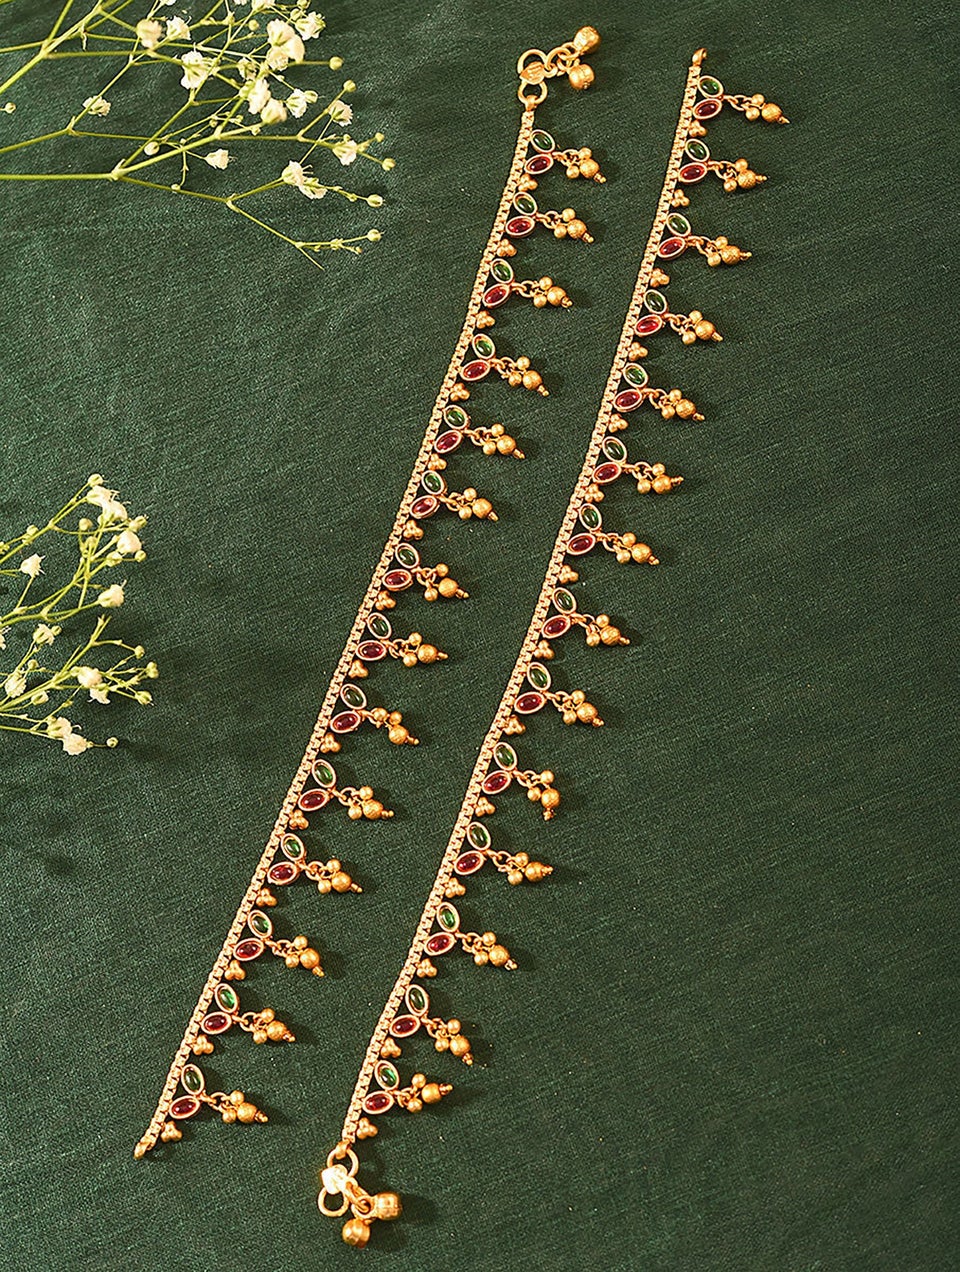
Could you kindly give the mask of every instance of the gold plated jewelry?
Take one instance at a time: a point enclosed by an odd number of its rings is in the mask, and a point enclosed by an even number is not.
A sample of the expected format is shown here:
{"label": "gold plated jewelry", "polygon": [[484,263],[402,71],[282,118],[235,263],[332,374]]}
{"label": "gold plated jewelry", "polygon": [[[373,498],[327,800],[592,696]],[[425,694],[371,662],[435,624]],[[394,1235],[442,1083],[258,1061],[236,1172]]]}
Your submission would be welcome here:
{"label": "gold plated jewelry", "polygon": [[[457,818],[407,956],[370,1039],[339,1138],[320,1173],[319,1210],[329,1216],[348,1217],[341,1230],[345,1243],[366,1246],[374,1220],[398,1218],[403,1204],[395,1192],[369,1193],[358,1180],[359,1160],[354,1145],[378,1133],[376,1119],[394,1107],[388,1089],[399,1088],[398,1041],[425,1030],[434,1037],[437,1050],[450,1050],[468,1063],[472,1053],[457,1020],[428,1019],[429,1000],[417,980],[437,976],[435,960],[458,948],[472,954],[475,964],[514,969],[515,961],[495,933],[464,931],[460,913],[450,899],[466,893],[466,880],[490,860],[515,884],[543,879],[551,869],[524,854],[495,849],[486,818],[497,811],[491,800],[516,783],[552,818],[560,802],[553,772],[520,769],[516,750],[504,738],[525,730],[524,720],[551,702],[569,723],[601,724],[597,711],[581,691],[559,694],[544,663],[553,657],[553,644],[578,625],[592,647],[630,644],[608,615],[581,612],[579,602],[565,584],[578,581],[578,571],[569,562],[601,545],[623,563],[656,564],[650,548],[632,535],[603,531],[599,507],[606,487],[626,474],[642,493],[667,493],[680,482],[660,465],[630,462],[624,442],[614,435],[627,427],[627,415],[648,400],[667,418],[701,418],[682,393],[649,388],[635,336],[659,331],[669,307],[658,289],[670,282],[656,261],[679,256],[689,247],[729,265],[750,256],[721,238],[709,239],[694,235],[687,220],[674,214],[688,142],[703,135],[703,122],[727,103],[762,116],[765,104],[743,106],[744,99],[724,96],[719,82],[700,73],[706,50],[700,49],[689,68],[679,120],[655,217],[584,461],[553,548],[534,613],[499,706],[481,748]],[[692,315],[674,315],[678,329],[698,340],[714,339],[714,326]],[[557,62],[557,50],[547,57],[538,52],[521,57],[520,69],[542,88],[537,69]],[[527,111],[539,101],[520,89]],[[780,109],[771,107],[763,118],[782,120]],[[390,1076],[386,1093],[381,1075],[386,1060]]]}
{"label": "gold plated jewelry", "polygon": [[[574,88],[586,88],[593,77],[581,58],[599,42],[595,32],[585,27],[571,43],[527,59],[521,71],[522,117],[509,173],[472,288],[464,324],[434,406],[396,517],[325,696],[315,726],[272,831],[173,1058],[155,1111],[133,1154],[140,1158],[158,1143],[181,1139],[180,1124],[209,1107],[219,1111],[224,1122],[254,1123],[268,1120],[241,1092],[206,1094],[206,1079],[192,1059],[213,1051],[211,1038],[237,1027],[259,1041],[293,1041],[293,1032],[269,1009],[241,1013],[237,991],[232,986],[265,951],[321,977],[320,954],[304,937],[277,939],[265,910],[278,904],[273,887],[284,887],[305,874],[322,894],[360,891],[337,857],[312,862],[301,834],[321,810],[339,804],[353,821],[379,821],[393,815],[369,785],[341,785],[326,755],[340,752],[345,740],[363,725],[373,725],[397,745],[418,743],[398,710],[368,705],[367,694],[352,681],[367,678],[376,664],[395,659],[408,667],[444,662],[447,655],[416,631],[397,639],[384,612],[395,609],[403,593],[420,591],[425,601],[465,599],[468,595],[445,562],[429,563],[412,543],[429,536],[430,519],[444,510],[463,520],[497,521],[491,502],[471,486],[453,491],[442,474],[465,438],[484,454],[523,459],[523,451],[501,422],[477,423],[461,405],[482,381],[500,378],[510,387],[549,396],[541,374],[526,356],[500,354],[486,330],[495,325],[494,311],[515,296],[543,309],[569,309],[569,296],[551,277],[517,282],[510,260],[517,255],[516,243],[541,226],[558,238],[591,243],[586,224],[572,208],[541,212],[532,194],[539,176],[560,162],[569,176],[603,180],[589,149],[559,150],[550,134],[535,129],[534,104],[546,95],[546,80],[565,76]],[[379,1083],[394,1103],[415,1111],[446,1093],[447,1086],[413,1077],[408,1088],[391,1086],[385,1069]],[[480,962],[509,966],[511,961],[491,934],[462,931],[458,923],[447,935]],[[470,1047],[451,1021],[439,1022],[423,1013],[413,1013],[437,1044],[465,1058]],[[510,775],[548,815],[560,798],[545,775],[518,770]],[[387,1218],[390,1205],[381,1200],[368,1213]]]}

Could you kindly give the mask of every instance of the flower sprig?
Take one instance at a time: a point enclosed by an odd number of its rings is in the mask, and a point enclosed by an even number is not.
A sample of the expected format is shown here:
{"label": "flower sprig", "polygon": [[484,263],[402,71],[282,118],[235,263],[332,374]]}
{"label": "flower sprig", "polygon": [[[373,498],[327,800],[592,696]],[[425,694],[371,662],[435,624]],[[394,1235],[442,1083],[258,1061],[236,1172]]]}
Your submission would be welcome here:
{"label": "flower sprig", "polygon": [[[113,697],[124,697],[149,706],[153,696],[143,683],[159,676],[155,661],[144,662],[145,648],[105,636],[113,612],[124,603],[126,582],[109,582],[109,576],[117,567],[146,560],[139,533],[147,523],[145,516],[131,517],[115,492],[104,486],[100,474],[92,474],[86,485],[42,526],[32,524],[9,542],[0,542],[0,580],[12,580],[16,601],[6,613],[0,613],[0,660],[15,656],[9,648],[24,627],[31,631],[17,663],[0,666],[0,730],[26,733],[60,742],[65,753],[76,756],[94,746],[63,713],[73,707],[82,694],[96,704],[107,705]],[[72,539],[78,555],[69,580],[42,593],[43,562],[52,554],[35,550],[46,539],[50,547]],[[67,653],[53,658],[53,649],[70,621],[95,611],[93,630]],[[74,515],[88,506],[99,510],[96,517]],[[109,737],[104,745],[117,746],[117,738]]]}
{"label": "flower sprig", "polygon": [[[0,49],[0,55],[28,55],[17,69],[0,80],[0,117],[16,112],[16,101],[6,97],[20,80],[45,62],[68,58],[92,60],[110,71],[63,127],[0,147],[0,161],[16,152],[69,139],[86,139],[113,153],[109,167],[80,171],[0,172],[0,180],[114,181],[217,203],[288,244],[317,265],[320,251],[343,249],[358,254],[364,242],[378,242],[382,233],[374,227],[352,237],[321,239],[295,238],[249,211],[245,201],[272,191],[294,189],[313,201],[330,194],[378,209],[385,202],[379,192],[360,193],[319,175],[313,165],[326,154],[346,168],[362,157],[389,171],[396,163],[370,150],[384,140],[382,132],[358,141],[345,129],[353,120],[352,108],[342,99],[357,87],[349,78],[333,95],[289,82],[294,67],[342,69],[342,58],[308,59],[306,47],[326,29],[323,17],[303,4],[264,0],[221,0],[191,17],[165,15],[175,0],[154,0],[143,18],[129,12],[137,0],[99,0],[78,17],[79,0],[66,0],[56,22],[44,39]],[[297,152],[268,181],[222,195],[189,184],[191,161],[225,172],[249,142],[274,143]],[[103,122],[122,101],[125,76],[150,69],[158,71],[158,87],[169,91],[175,108],[155,126],[114,133]],[[172,164],[175,180],[161,180]]]}

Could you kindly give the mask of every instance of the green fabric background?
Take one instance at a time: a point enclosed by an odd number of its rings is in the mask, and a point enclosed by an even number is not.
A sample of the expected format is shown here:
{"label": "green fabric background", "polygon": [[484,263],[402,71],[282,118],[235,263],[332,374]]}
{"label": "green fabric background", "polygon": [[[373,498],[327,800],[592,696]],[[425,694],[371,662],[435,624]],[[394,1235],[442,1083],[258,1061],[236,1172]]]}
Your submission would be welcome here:
{"label": "green fabric background", "polygon": [[[947,6],[713,3],[387,3],[328,5],[324,50],[344,56],[359,119],[386,131],[398,170],[369,181],[390,203],[345,222],[326,204],[297,206],[297,224],[382,226],[385,240],[358,260],[332,257],[324,274],[213,208],[131,189],[3,186],[0,516],[16,529],[99,469],[151,523],[118,628],[149,646],[163,668],[153,712],[112,709],[97,722],[126,743],[74,761],[30,741],[3,739],[0,800],[6,918],[2,928],[4,1264],[13,1269],[303,1272],[372,1262],[385,1268],[737,1270],[949,1269],[957,1266],[956,974],[946,955],[958,918],[945,792],[957,761],[946,652],[955,596],[949,238],[944,195],[955,146],[944,71]],[[463,1017],[480,1061],[471,1071],[413,1045],[406,1060],[459,1084],[441,1108],[390,1122],[364,1152],[366,1180],[402,1192],[407,1213],[359,1256],[315,1210],[315,1171],[337,1134],[364,1045],[403,956],[478,747],[515,654],[592,421],[655,204],[690,53],[703,43],[728,89],[767,92],[794,120],[781,130],[723,117],[709,134],[715,155],[746,155],[771,181],[739,198],[704,185],[693,196],[694,223],[755,251],[737,271],[676,264],[672,295],[718,319],[726,343],[692,350],[660,337],[649,364],[708,410],[702,427],[637,419],[630,450],[685,474],[684,490],[667,500],[610,497],[606,521],[648,536],[664,562],[656,572],[590,559],[580,594],[629,628],[630,650],[562,648],[559,676],[590,691],[608,727],[574,731],[543,718],[522,739],[522,758],[556,769],[565,807],[548,827],[520,800],[503,800],[497,829],[559,868],[538,890],[482,880],[464,913],[501,934],[522,964],[512,976],[453,961],[432,984],[438,1007]],[[446,559],[473,595],[460,606],[401,605],[397,625],[420,628],[452,653],[444,667],[406,673],[394,663],[366,683],[407,714],[424,745],[399,753],[376,735],[352,741],[342,771],[385,790],[398,816],[379,826],[318,817],[310,845],[341,856],[367,891],[345,899],[294,888],[273,913],[285,931],[315,935],[326,953],[327,980],[259,967],[243,991],[293,1024],[297,1046],[265,1049],[231,1035],[205,1067],[270,1109],[269,1128],[190,1125],[181,1144],[132,1161],[176,1043],[270,827],[389,525],[456,335],[515,137],[514,59],[524,47],[557,43],[589,20],[603,33],[591,92],[553,91],[543,120],[564,143],[593,145],[610,179],[605,187],[545,179],[542,205],[574,204],[597,234],[591,248],[534,235],[518,259],[568,286],[578,307],[549,315],[517,308],[495,328],[503,350],[530,353],[554,390],[547,401],[482,385],[477,414],[504,420],[530,453],[525,465],[459,458],[450,474],[492,496],[500,523],[431,525],[425,555]],[[17,100],[41,120],[66,114],[92,87],[69,62]],[[2,42],[31,36],[42,4],[0,8]]]}

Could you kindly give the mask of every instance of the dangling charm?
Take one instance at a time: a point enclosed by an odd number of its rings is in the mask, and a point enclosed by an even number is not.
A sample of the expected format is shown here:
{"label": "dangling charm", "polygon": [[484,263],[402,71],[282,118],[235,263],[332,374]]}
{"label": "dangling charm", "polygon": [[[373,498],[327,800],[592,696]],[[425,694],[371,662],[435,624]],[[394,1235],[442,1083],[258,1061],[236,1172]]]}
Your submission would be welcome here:
{"label": "dangling charm", "polygon": [[621,374],[628,387],[620,390],[614,398],[614,405],[619,415],[611,416],[610,428],[614,430],[627,427],[621,416],[636,410],[645,403],[649,403],[660,412],[664,419],[669,419],[676,415],[683,419],[703,420],[703,415],[698,412],[695,404],[678,389],[665,390],[648,386],[648,372],[638,361],[626,364]]}
{"label": "dangling charm", "polygon": [[[505,946],[499,943],[495,933],[489,931],[482,934],[461,931],[459,914],[455,906],[449,901],[443,901],[437,911],[436,919],[441,929],[428,938],[424,947],[425,953],[431,957],[440,956],[450,951],[459,943],[465,952],[472,954],[477,966],[491,965],[514,970],[517,966]],[[450,1049],[468,1064],[473,1062],[464,1058],[469,1052],[469,1043],[462,1054],[458,1053],[451,1038]],[[419,1026],[419,1021],[409,1029],[411,1033]]]}
{"label": "dangling charm", "polygon": [[366,664],[380,662],[388,656],[401,661],[405,667],[411,668],[421,664],[426,665],[447,659],[448,655],[429,642],[425,642],[420,632],[413,632],[405,639],[393,639],[391,625],[388,618],[374,611],[367,620],[367,631],[374,639],[362,641],[357,648],[357,657],[351,664],[348,674],[355,678],[365,678],[369,675]]}
{"label": "dangling charm", "polygon": [[396,548],[395,557],[398,567],[388,571],[383,580],[385,591],[379,594],[375,603],[377,609],[393,608],[396,603],[391,594],[406,590],[416,581],[424,588],[424,599],[430,603],[440,598],[465,598],[469,595],[449,574],[449,567],[442,562],[433,567],[422,567],[418,551],[407,543]]}
{"label": "dangling charm", "polygon": [[[650,464],[645,461],[630,463],[627,450],[620,438],[606,437],[602,446],[604,460],[594,469],[591,482],[586,491],[588,502],[583,505],[578,515],[582,526],[590,533],[599,531],[602,524],[600,511],[592,505],[604,499],[603,486],[609,485],[625,474],[637,480],[637,493],[667,494],[684,482],[680,475],[670,476],[662,463]],[[590,551],[589,547],[584,545],[581,551]],[[580,554],[574,549],[573,555]]]}
{"label": "dangling charm", "polygon": [[[460,369],[461,380],[471,384],[483,380],[492,369],[511,387],[523,387],[528,390],[537,392],[542,396],[550,396],[543,383],[541,374],[530,367],[530,359],[525,356],[515,359],[497,356],[494,343],[489,336],[479,333],[472,340],[473,352],[476,356],[462,365]],[[459,383],[451,391],[451,399],[464,400],[469,397],[469,390]]]}
{"label": "dangling charm", "polygon": [[[478,821],[471,821],[466,830],[466,846],[454,862],[454,873],[460,878],[476,874],[488,860],[493,864],[497,871],[506,875],[509,883],[515,885],[525,882],[539,882],[553,872],[553,867],[545,863],[531,860],[526,852],[514,854],[493,850],[491,836],[485,825]],[[466,891],[461,885],[456,895],[461,895]]]}
{"label": "dangling charm", "polygon": [[[542,213],[538,210],[538,204],[530,192],[521,192],[514,200],[514,208],[519,215],[508,220],[505,226],[505,234],[514,239],[526,237],[540,224],[551,230],[556,238],[561,239],[568,237],[575,240],[581,240],[588,244],[594,241],[588,232],[586,224],[576,216],[574,208],[565,208],[562,212],[550,211]],[[488,308],[491,307],[485,296],[484,301]]]}
{"label": "dangling charm", "polygon": [[[470,1041],[463,1035],[461,1023],[458,1019],[445,1020],[429,1016],[429,996],[422,986],[411,983],[406,992],[404,1001],[406,1010],[394,1018],[389,1029],[391,1039],[402,1040],[410,1037],[422,1027],[434,1040],[437,1052],[449,1052],[468,1066],[473,1064]],[[447,921],[453,921],[453,915],[457,924],[456,935],[462,942],[464,949],[474,953],[471,943],[477,934],[459,934],[459,916],[453,906],[441,906]],[[394,1041],[387,1052],[387,1059],[396,1057],[401,1051]],[[385,1109],[371,1109],[364,1106],[364,1112],[379,1112]],[[511,967],[516,966],[508,961],[495,964]],[[452,930],[440,919],[441,924],[447,933]],[[441,952],[446,952],[453,945],[447,945]]]}
{"label": "dangling charm", "polygon": [[456,451],[465,436],[486,455],[509,455],[517,459],[524,459],[524,454],[517,444],[515,439],[507,434],[502,424],[496,423],[486,428],[472,426],[470,416],[459,406],[450,406],[444,412],[444,421],[448,428],[438,436],[434,444],[435,457],[431,463],[431,467],[442,468],[446,466],[445,459],[438,458]]}
{"label": "dangling charm", "polygon": [[[507,789],[514,780],[527,790],[528,800],[541,805],[544,820],[552,819],[561,801],[560,792],[553,786],[554,774],[549,769],[539,773],[532,770],[519,770],[516,752],[508,743],[501,741],[494,746],[493,759],[498,767],[487,775],[481,786],[483,796],[497,795]],[[496,810],[487,800],[486,807],[478,801],[475,811],[478,815],[486,815]]]}
{"label": "dangling charm", "polygon": [[220,983],[214,993],[215,1009],[201,1020],[199,1027],[202,1032],[195,1040],[191,1049],[195,1055],[209,1054],[213,1049],[211,1038],[225,1033],[235,1025],[251,1035],[254,1042],[260,1045],[269,1041],[282,1042],[295,1042],[295,1036],[284,1023],[278,1019],[271,1008],[241,1014],[239,995],[233,987],[226,983]]}
{"label": "dangling charm", "polygon": [[[573,303],[563,288],[555,284],[551,277],[545,276],[536,281],[531,280],[517,281],[512,267],[506,260],[498,259],[491,264],[491,276],[496,280],[483,294],[483,302],[487,309],[481,312],[502,306],[513,294],[531,300],[536,309],[549,306],[569,308]],[[490,322],[483,325],[494,325]]]}
{"label": "dangling charm", "polygon": [[666,218],[667,236],[663,238],[657,250],[658,258],[665,260],[677,259],[690,246],[706,258],[708,265],[717,266],[721,264],[732,265],[751,258],[752,254],[730,243],[724,235],[714,239],[693,233],[689,220],[682,213],[672,212]]}
{"label": "dangling charm", "polygon": [[580,722],[596,727],[602,726],[603,722],[596,707],[588,701],[583,690],[575,690],[569,693],[560,692],[551,689],[551,674],[542,663],[532,662],[527,671],[527,680],[530,687],[519,694],[514,701],[513,714],[508,721],[504,731],[512,735],[525,733],[525,725],[516,717],[532,715],[540,711],[549,703],[560,713],[565,724],[570,725]]}
{"label": "dangling charm", "polygon": [[283,959],[288,968],[303,967],[321,978],[324,974],[318,952],[310,946],[308,938],[300,934],[292,940],[274,939],[272,922],[262,910],[254,909],[248,917],[247,925],[253,936],[244,936],[234,946],[233,955],[225,974],[228,980],[243,979],[245,974],[241,965],[259,958],[266,950]]}
{"label": "dangling charm", "polygon": [[[206,1093],[204,1075],[197,1065],[187,1063],[180,1076],[180,1083],[184,1092],[176,1096],[168,1110],[170,1118],[175,1120],[165,1122],[159,1136],[162,1142],[174,1142],[182,1139],[182,1133],[176,1123],[193,1117],[204,1105],[219,1113],[223,1122],[228,1124],[238,1122],[242,1124],[264,1123],[268,1122],[268,1116],[247,1099],[243,1091],[236,1090],[229,1094],[222,1092]],[[134,1151],[134,1156],[140,1159],[152,1144],[141,1139]]]}
{"label": "dangling charm", "polygon": [[[369,1094],[362,1103],[364,1114],[378,1116],[390,1110],[395,1105],[413,1114],[421,1111],[425,1104],[435,1104],[454,1089],[449,1083],[428,1082],[425,1074],[417,1073],[412,1076],[409,1086],[401,1088],[399,1072],[389,1060],[380,1060],[374,1068],[373,1076],[380,1089]],[[419,986],[410,987],[426,994]],[[372,1134],[377,1134],[377,1127],[371,1127]]]}
{"label": "dangling charm", "polygon": [[552,599],[553,605],[559,612],[544,622],[541,628],[542,639],[535,652],[539,658],[553,658],[553,651],[548,642],[565,635],[574,625],[584,627],[587,646],[594,647],[601,645],[627,645],[631,643],[610,620],[606,614],[591,616],[577,612],[575,596],[565,588],[559,587],[554,589]]}
{"label": "dangling charm", "polygon": [[404,538],[422,538],[423,530],[417,523],[434,515],[442,506],[456,512],[461,520],[478,519],[496,522],[498,518],[490,501],[478,496],[476,489],[468,488],[462,492],[449,492],[443,477],[436,470],[427,470],[420,482],[424,492],[412,505],[410,511],[411,519],[404,528]]}
{"label": "dangling charm", "polygon": [[725,104],[744,114],[747,119],[753,121],[759,119],[770,123],[785,124],[789,122],[778,105],[767,101],[762,93],[757,93],[750,96],[739,94],[728,94],[719,80],[713,76],[701,76],[698,85],[698,90],[703,96],[693,109],[695,120],[702,121],[715,117]]}
{"label": "dangling charm", "polygon": [[338,752],[341,748],[336,736],[354,732],[366,721],[378,729],[386,727],[389,740],[396,745],[405,744],[418,745],[419,741],[402,723],[402,712],[390,711],[382,707],[368,709],[366,696],[358,686],[348,683],[343,686],[339,696],[346,709],[333,716],[330,721],[330,731],[321,739],[320,750],[325,753]]}
{"label": "dangling charm", "polygon": [[296,834],[288,833],[282,837],[280,848],[285,860],[275,862],[267,872],[267,880],[272,885],[285,887],[296,881],[301,875],[315,882],[321,894],[353,892],[358,893],[362,892],[361,886],[353,881],[350,875],[342,869],[342,864],[339,859],[331,859],[325,863],[316,860],[308,861],[306,857],[307,850],[301,839]]}
{"label": "dangling charm", "polygon": [[[734,161],[711,159],[709,147],[701,138],[691,138],[684,149],[688,160],[680,170],[679,181],[685,184],[697,184],[711,172],[722,181],[724,190],[730,192],[740,189],[749,189],[766,181],[766,177],[751,170],[746,159],[740,158]],[[682,203],[675,198],[674,205],[685,205],[690,201],[684,197]]]}
{"label": "dangling charm", "polygon": [[[723,341],[713,322],[705,318],[699,310],[693,310],[688,314],[674,314],[669,311],[669,302],[662,292],[650,289],[644,294],[644,305],[649,311],[638,320],[634,331],[637,335],[646,338],[659,332],[666,323],[679,335],[685,344],[695,344],[697,340],[718,342]],[[634,345],[631,349],[631,357],[646,356],[646,350],[639,351]]]}
{"label": "dangling charm", "polygon": [[553,136],[544,130],[538,129],[531,135],[531,147],[536,153],[525,163],[526,180],[521,179],[521,189],[530,190],[537,188],[537,179],[552,168],[555,163],[565,168],[567,177],[571,179],[586,178],[602,185],[606,180],[589,147],[562,150],[557,148]]}
{"label": "dangling charm", "polygon": [[336,788],[336,771],[328,761],[321,757],[312,764],[311,774],[318,786],[303,791],[297,802],[297,811],[289,818],[289,827],[294,830],[306,829],[309,823],[302,813],[318,811],[327,805],[334,798],[346,808],[348,817],[352,820],[366,819],[373,820],[392,817],[393,813],[374,797],[373,789],[369,786]]}

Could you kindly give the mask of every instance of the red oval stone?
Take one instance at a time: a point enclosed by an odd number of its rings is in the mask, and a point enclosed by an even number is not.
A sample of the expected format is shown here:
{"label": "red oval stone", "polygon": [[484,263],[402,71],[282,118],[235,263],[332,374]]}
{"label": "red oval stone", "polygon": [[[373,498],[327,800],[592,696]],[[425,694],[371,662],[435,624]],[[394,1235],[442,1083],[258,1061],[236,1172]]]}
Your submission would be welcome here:
{"label": "red oval stone", "polygon": [[541,153],[528,160],[525,166],[525,171],[531,175],[538,176],[548,171],[553,165],[553,158],[551,154],[547,153]]}
{"label": "red oval stone", "polygon": [[451,950],[456,944],[456,940],[452,934],[444,932],[439,932],[430,937],[425,945],[425,951],[431,955],[441,955]]}
{"label": "red oval stone", "polygon": [[296,866],[288,862],[279,862],[270,867],[267,876],[268,882],[281,886],[289,885],[297,878],[299,871]]}
{"label": "red oval stone", "polygon": [[362,643],[357,650],[357,654],[360,660],[366,662],[375,662],[384,658],[387,653],[387,649],[385,645],[378,641],[368,641]]}
{"label": "red oval stone", "polygon": [[201,1101],[193,1096],[184,1096],[177,1099],[170,1107],[169,1112],[171,1117],[178,1120],[182,1120],[192,1116],[201,1108]]}
{"label": "red oval stone", "polygon": [[434,446],[435,451],[440,454],[446,454],[455,450],[462,443],[463,436],[458,430],[450,430],[440,435],[436,440]]}
{"label": "red oval stone", "polygon": [[423,496],[415,501],[411,508],[411,516],[417,519],[425,519],[433,515],[439,508],[439,501],[433,496]]}
{"label": "red oval stone", "polygon": [[617,462],[609,461],[595,468],[593,475],[593,480],[599,484],[607,484],[617,479],[621,473],[621,467]]}
{"label": "red oval stone", "polygon": [[384,586],[387,590],[394,591],[399,591],[407,588],[413,583],[413,577],[408,570],[400,569],[396,569],[388,572],[384,578]]}
{"label": "red oval stone", "polygon": [[218,1035],[228,1030],[231,1026],[233,1022],[233,1018],[229,1015],[223,1012],[217,1012],[206,1015],[201,1022],[201,1028],[203,1032],[209,1035]]}
{"label": "red oval stone", "polygon": [[662,318],[655,314],[649,313],[642,316],[637,323],[635,329],[636,334],[642,336],[646,336],[654,334],[662,328],[663,324]]}
{"label": "red oval stone", "polygon": [[523,237],[530,234],[536,226],[536,221],[531,217],[523,216],[515,217],[508,221],[505,227],[506,233],[512,237]]}
{"label": "red oval stone", "polygon": [[566,550],[568,554],[576,556],[585,554],[592,550],[597,541],[594,535],[587,533],[577,535],[570,539]]}
{"label": "red oval stone", "polygon": [[362,718],[357,712],[351,711],[346,711],[334,716],[330,723],[330,727],[334,733],[347,733],[356,730],[362,722]]}
{"label": "red oval stone", "polygon": [[543,625],[541,630],[543,635],[548,639],[554,639],[566,634],[570,629],[572,621],[564,615],[555,615],[546,621]]}
{"label": "red oval stone", "polygon": [[698,182],[704,178],[708,170],[705,164],[698,162],[692,162],[685,165],[680,169],[679,178],[683,183],[694,183]]}
{"label": "red oval stone", "polygon": [[511,780],[511,776],[508,772],[501,770],[496,770],[485,778],[481,789],[486,794],[498,794],[507,788],[510,784]]}
{"label": "red oval stone", "polygon": [[251,961],[259,957],[263,952],[265,948],[263,942],[258,939],[252,938],[247,938],[238,943],[234,950],[234,957],[240,961]]}
{"label": "red oval stone", "polygon": [[475,360],[464,365],[461,369],[461,378],[469,382],[477,381],[485,377],[491,368],[489,362],[482,360]]}
{"label": "red oval stone", "polygon": [[531,691],[521,695],[515,700],[514,709],[518,714],[532,714],[542,709],[546,702],[544,695],[538,692]]}
{"label": "red oval stone", "polygon": [[394,1105],[394,1099],[393,1095],[386,1091],[377,1091],[369,1094],[363,1101],[363,1108],[364,1112],[375,1115],[388,1111]]}
{"label": "red oval stone", "polygon": [[406,1037],[412,1035],[419,1029],[421,1021],[419,1017],[411,1015],[402,1015],[395,1018],[390,1027],[390,1033],[396,1037]]}
{"label": "red oval stone", "polygon": [[614,400],[614,405],[619,412],[628,412],[633,410],[640,406],[644,399],[642,393],[637,390],[630,389],[623,391],[616,396]]}
{"label": "red oval stone", "polygon": [[484,863],[485,859],[483,855],[477,852],[469,851],[460,855],[457,859],[454,865],[455,872],[459,875],[470,875],[481,869]]}
{"label": "red oval stone", "polygon": [[697,103],[694,109],[694,116],[700,120],[712,118],[718,114],[722,108],[723,103],[721,98],[707,98]]}
{"label": "red oval stone", "polygon": [[484,292],[482,299],[483,305],[488,309],[496,307],[504,303],[509,297],[511,293],[511,289],[508,285],[502,284],[496,284]]}
{"label": "red oval stone", "polygon": [[670,236],[662,241],[658,248],[657,255],[662,259],[668,260],[677,257],[685,251],[687,244],[685,239],[679,236]]}
{"label": "red oval stone", "polygon": [[298,800],[298,807],[305,812],[317,811],[326,805],[331,797],[329,791],[325,789],[311,789],[302,793]]}

